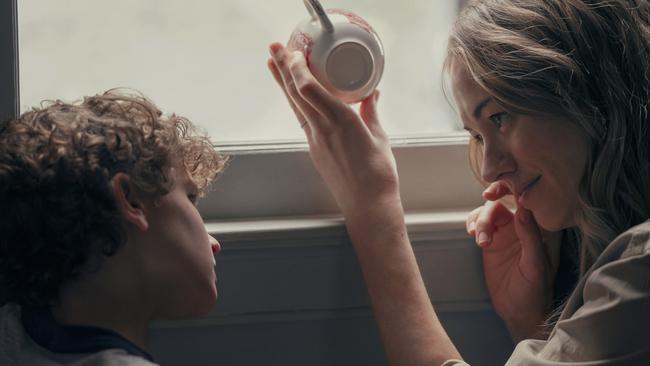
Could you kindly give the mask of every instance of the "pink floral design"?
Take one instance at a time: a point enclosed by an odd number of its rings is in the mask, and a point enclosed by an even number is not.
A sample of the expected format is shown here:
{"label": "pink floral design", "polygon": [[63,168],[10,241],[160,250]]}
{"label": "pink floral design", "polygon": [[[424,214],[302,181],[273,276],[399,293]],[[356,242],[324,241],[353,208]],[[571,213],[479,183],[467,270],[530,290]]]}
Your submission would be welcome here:
{"label": "pink floral design", "polygon": [[312,37],[308,34],[301,31],[295,30],[291,35],[287,45],[288,50],[293,51],[301,51],[304,55],[309,64],[309,57],[311,53],[314,43]]}
{"label": "pink floral design", "polygon": [[328,9],[326,12],[329,14],[339,14],[345,16],[349,22],[358,26],[365,30],[369,33],[374,34],[375,32],[369,23],[359,16],[347,10],[341,9]]}

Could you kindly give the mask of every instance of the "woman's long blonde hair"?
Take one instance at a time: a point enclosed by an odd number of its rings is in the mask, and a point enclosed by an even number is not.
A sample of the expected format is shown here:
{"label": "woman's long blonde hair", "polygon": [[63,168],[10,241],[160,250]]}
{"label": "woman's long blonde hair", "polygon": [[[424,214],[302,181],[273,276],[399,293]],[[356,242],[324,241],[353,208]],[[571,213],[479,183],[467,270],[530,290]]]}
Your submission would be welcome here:
{"label": "woman's long blonde hair", "polygon": [[[650,81],[650,4],[647,0],[477,0],[469,3],[462,12],[450,35],[446,68],[454,58],[464,63],[476,82],[505,107],[516,113],[566,117],[580,126],[588,137],[590,147],[586,169],[579,188],[579,207],[575,214],[576,231],[580,248],[580,275],[584,274],[607,245],[617,236],[629,228],[650,218],[650,122],[649,117]],[[472,144],[470,154],[473,170],[477,170],[482,159],[480,147]]]}

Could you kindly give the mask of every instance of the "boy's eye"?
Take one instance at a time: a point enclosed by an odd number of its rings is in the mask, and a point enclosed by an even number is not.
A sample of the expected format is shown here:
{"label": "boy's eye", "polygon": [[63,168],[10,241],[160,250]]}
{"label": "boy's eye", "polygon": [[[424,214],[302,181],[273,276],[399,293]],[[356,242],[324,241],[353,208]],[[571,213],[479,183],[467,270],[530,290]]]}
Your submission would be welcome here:
{"label": "boy's eye", "polygon": [[508,112],[502,112],[491,115],[489,118],[490,121],[500,128],[505,121],[506,121],[508,116]]}

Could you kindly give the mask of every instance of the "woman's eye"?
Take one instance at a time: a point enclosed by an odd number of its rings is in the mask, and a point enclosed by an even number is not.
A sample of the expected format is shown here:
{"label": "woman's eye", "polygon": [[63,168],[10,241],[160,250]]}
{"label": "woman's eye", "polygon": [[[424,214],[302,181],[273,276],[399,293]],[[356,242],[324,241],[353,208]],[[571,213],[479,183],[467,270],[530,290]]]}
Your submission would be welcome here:
{"label": "woman's eye", "polygon": [[505,121],[506,121],[508,116],[508,112],[502,112],[491,115],[489,118],[490,121],[500,128]]}

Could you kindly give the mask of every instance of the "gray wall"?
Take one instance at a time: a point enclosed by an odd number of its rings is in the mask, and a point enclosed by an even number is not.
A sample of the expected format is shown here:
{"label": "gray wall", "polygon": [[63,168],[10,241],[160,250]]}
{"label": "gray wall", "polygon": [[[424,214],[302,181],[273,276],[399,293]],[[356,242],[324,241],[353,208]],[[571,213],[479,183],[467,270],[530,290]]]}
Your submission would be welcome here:
{"label": "gray wall", "polygon": [[[355,255],[343,230],[339,229],[308,232],[264,233],[248,238],[220,238],[224,249],[218,259],[218,269],[220,300],[214,312],[204,319],[194,321],[161,323],[154,327],[150,341],[150,348],[158,362],[165,365],[382,365],[386,363]],[[431,297],[445,327],[467,361],[475,365],[498,365],[504,363],[513,347],[504,325],[491,309],[483,283],[480,252],[462,231],[422,232],[410,236]]]}

